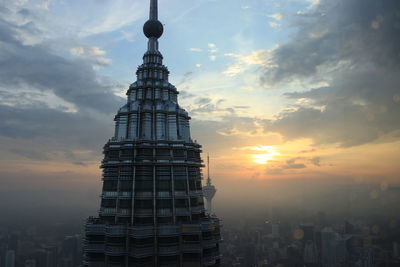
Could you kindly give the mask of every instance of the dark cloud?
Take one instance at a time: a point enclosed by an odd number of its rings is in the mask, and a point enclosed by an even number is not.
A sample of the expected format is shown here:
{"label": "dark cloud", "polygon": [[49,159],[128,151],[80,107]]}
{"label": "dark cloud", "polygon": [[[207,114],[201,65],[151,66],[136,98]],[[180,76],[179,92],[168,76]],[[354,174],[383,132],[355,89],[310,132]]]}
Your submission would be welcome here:
{"label": "dark cloud", "polygon": [[264,69],[263,82],[271,84],[279,84],[295,79],[326,80],[330,85],[304,92],[290,93],[285,96],[293,100],[308,99],[307,105],[300,105],[279,115],[275,121],[268,124],[267,130],[277,131],[282,133],[286,139],[311,138],[317,143],[331,143],[343,146],[354,146],[374,141],[383,136],[400,129],[400,78],[398,74],[400,70],[400,2],[396,0],[377,1],[373,0],[324,0],[313,10],[297,16],[296,21],[299,31],[292,40],[276,49],[273,53],[274,67]]}
{"label": "dark cloud", "polygon": [[195,103],[200,105],[204,105],[208,104],[212,102],[212,99],[211,98],[207,98],[201,97],[203,98],[198,98],[195,102]]}
{"label": "dark cloud", "polygon": [[[82,146],[86,148],[92,148],[99,142],[98,137],[103,135],[104,129],[112,129],[113,122],[110,118],[108,122],[102,122],[104,119],[97,119],[86,114],[67,113],[44,107],[42,108],[37,107],[29,108],[24,108],[12,107],[0,105],[0,120],[1,136],[19,139],[49,139],[59,144]],[[111,136],[111,130],[105,132]]]}
{"label": "dark cloud", "polygon": [[196,116],[194,115],[215,114],[229,114],[233,115],[236,113],[236,109],[240,109],[241,108],[229,107],[221,107],[221,105],[227,100],[223,99],[219,99],[215,101],[214,102],[211,98],[205,97],[199,97],[194,101],[195,105],[189,109],[190,114]]}
{"label": "dark cloud", "polygon": [[[85,113],[69,113],[49,108],[44,105],[43,107],[31,106],[15,107],[0,105],[0,132],[1,152],[0,157],[6,159],[13,158],[14,155],[33,160],[64,160],[71,163],[88,161],[92,161],[95,158],[101,157],[101,146],[112,136],[113,126],[112,117],[103,116],[98,117]],[[88,151],[81,155],[77,155],[74,151]]]}
{"label": "dark cloud", "polygon": [[235,109],[248,109],[251,107],[249,106],[234,106]]}
{"label": "dark cloud", "polygon": [[179,98],[182,99],[188,99],[193,98],[197,95],[195,95],[184,90],[180,90],[179,93]]}
{"label": "dark cloud", "polygon": [[[197,140],[200,144],[204,145],[204,151],[211,151],[215,153],[219,153],[224,154],[232,152],[231,148],[236,148],[250,146],[254,146],[254,138],[257,137],[261,130],[259,125],[265,123],[263,120],[254,118],[234,115],[221,116],[221,120],[216,121],[208,120],[202,120],[195,118],[191,121],[191,130],[193,139]],[[277,135],[272,135],[262,140],[268,144],[276,144],[281,141]],[[229,165],[229,169],[234,168]]]}
{"label": "dark cloud", "polygon": [[315,157],[311,159],[310,160],[313,165],[320,167],[318,166],[321,166],[321,158],[319,157]]}
{"label": "dark cloud", "polygon": [[[101,147],[112,134],[113,125],[112,116],[123,103],[123,99],[114,95],[115,83],[97,74],[93,65],[99,65],[98,58],[86,56],[75,58],[69,56],[61,40],[51,40],[36,26],[37,14],[31,10],[18,8],[11,1],[0,9],[0,128],[1,152],[0,157],[6,159],[26,159],[38,161],[63,161],[82,166],[96,158],[101,156]],[[65,50],[53,50],[52,47],[61,47]]]}
{"label": "dark cloud", "polygon": [[11,148],[7,151],[21,156],[22,156],[28,159],[35,160],[48,160],[50,159],[46,154],[39,150],[40,151],[30,149],[28,148],[23,149],[19,148]]}
{"label": "dark cloud", "polygon": [[[122,103],[122,99],[114,95],[113,90],[116,85],[96,75],[91,60],[75,59],[68,59],[57,54],[56,51],[52,51],[51,46],[42,43],[34,44],[26,44],[25,39],[31,38],[40,32],[35,26],[34,22],[31,21],[21,25],[7,21],[0,17],[0,86],[4,88],[14,88],[17,90],[24,85],[42,91],[52,92],[61,99],[73,104],[79,109],[85,109],[89,108],[100,112],[107,113],[115,112],[118,106]],[[18,14],[7,14],[9,16],[18,16]]]}
{"label": "dark cloud", "polygon": [[317,72],[319,67],[324,64],[338,63],[347,59],[353,64],[361,64],[370,63],[387,68],[398,68],[400,63],[400,3],[396,0],[385,0],[381,1],[369,0],[322,0],[315,10],[297,15],[294,22],[298,28],[298,32],[291,41],[280,46],[273,54],[273,60],[277,64],[275,68],[266,70],[264,78],[267,83],[293,78],[297,76],[308,76]]}
{"label": "dark cloud", "polygon": [[193,78],[194,73],[193,71],[189,71],[184,73],[182,78],[181,81],[178,82],[176,86],[179,87],[186,85],[185,87],[189,86],[186,84],[190,83]]}
{"label": "dark cloud", "polygon": [[293,158],[295,159],[291,159],[286,161],[286,165],[285,165],[281,168],[286,169],[302,169],[308,167],[305,165],[306,164],[300,163],[295,162],[300,159],[298,158]]}

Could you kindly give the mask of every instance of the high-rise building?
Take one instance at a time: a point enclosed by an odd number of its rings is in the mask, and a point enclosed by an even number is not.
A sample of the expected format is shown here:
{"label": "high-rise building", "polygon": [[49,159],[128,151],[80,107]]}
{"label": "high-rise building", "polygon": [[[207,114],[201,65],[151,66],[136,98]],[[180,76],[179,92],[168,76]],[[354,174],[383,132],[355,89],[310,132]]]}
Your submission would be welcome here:
{"label": "high-rise building", "polygon": [[333,267],[337,266],[336,263],[336,234],[331,227],[325,227],[325,228],[321,230],[321,258],[322,266],[325,267]]}
{"label": "high-rise building", "polygon": [[81,252],[80,244],[80,240],[82,239],[80,235],[76,235],[72,236],[66,236],[63,241],[62,243],[61,252],[61,260],[65,262],[71,262],[70,266],[74,266],[79,265],[80,258],[79,256]]}
{"label": "high-rise building", "polygon": [[206,213],[209,214],[213,214],[212,205],[212,200],[216,193],[216,189],[214,185],[213,186],[211,182],[210,171],[210,164],[209,157],[207,154],[207,182],[205,186],[203,188],[203,193],[204,197],[206,200]]}
{"label": "high-rise building", "polygon": [[274,222],[272,223],[271,224],[271,234],[272,238],[274,238],[278,239],[280,236],[280,228],[279,223]]}
{"label": "high-rise building", "polygon": [[28,267],[36,267],[37,265],[35,260],[33,259],[29,259],[31,260],[26,260],[25,263],[25,265],[23,266]]}
{"label": "high-rise building", "polygon": [[104,147],[104,159],[101,166],[103,170],[103,184],[100,209],[98,218],[89,218],[87,222],[84,249],[85,255],[84,266],[99,266],[220,266],[219,244],[220,240],[220,224],[218,218],[205,214],[201,178],[201,168],[203,164],[200,157],[201,146],[191,139],[188,113],[178,105],[178,90],[168,82],[169,70],[162,64],[163,58],[158,49],[158,40],[163,32],[163,26],[158,19],[158,0],[151,0],[150,9],[150,18],[145,24],[143,29],[148,41],[148,48],[143,58],[143,64],[139,66],[136,73],[137,81],[132,84],[127,92],[128,100],[115,117],[115,134]]}
{"label": "high-rise building", "polygon": [[[45,256],[45,267],[57,267],[58,253],[58,249],[56,245],[47,245],[49,246],[44,246]],[[80,253],[82,253],[81,250]]]}
{"label": "high-rise building", "polygon": [[15,267],[15,251],[13,250],[9,250],[6,252],[5,259],[5,267]]}
{"label": "high-rise building", "polygon": [[308,240],[305,242],[304,249],[304,253],[303,257],[304,263],[309,264],[316,264],[318,261],[318,255],[317,248],[313,240]]}

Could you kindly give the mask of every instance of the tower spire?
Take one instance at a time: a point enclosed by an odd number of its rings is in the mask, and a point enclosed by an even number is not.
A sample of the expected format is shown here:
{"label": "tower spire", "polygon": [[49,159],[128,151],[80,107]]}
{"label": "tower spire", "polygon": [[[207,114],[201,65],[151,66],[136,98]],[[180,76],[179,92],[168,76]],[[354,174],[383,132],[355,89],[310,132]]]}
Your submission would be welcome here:
{"label": "tower spire", "polygon": [[207,185],[211,185],[210,170],[210,165],[209,154],[207,154],[207,177],[208,175],[207,180]]}
{"label": "tower spire", "polygon": [[143,31],[145,35],[149,40],[148,45],[148,51],[153,52],[157,52],[158,50],[158,38],[162,37],[163,31],[163,27],[162,23],[158,20],[158,0],[150,0],[150,9],[149,20],[145,23],[143,27]]}
{"label": "tower spire", "polygon": [[151,0],[150,5],[150,11],[149,20],[158,20],[158,0]]}

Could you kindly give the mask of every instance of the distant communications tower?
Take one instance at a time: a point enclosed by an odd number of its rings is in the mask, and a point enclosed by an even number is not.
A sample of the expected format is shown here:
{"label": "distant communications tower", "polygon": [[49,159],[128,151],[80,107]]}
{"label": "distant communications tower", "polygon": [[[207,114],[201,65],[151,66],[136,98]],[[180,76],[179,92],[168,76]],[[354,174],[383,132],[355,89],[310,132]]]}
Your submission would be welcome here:
{"label": "distant communications tower", "polygon": [[207,183],[204,187],[203,185],[203,195],[207,202],[206,205],[206,214],[207,212],[210,216],[213,213],[212,208],[212,200],[215,195],[217,190],[216,189],[214,185],[212,185],[210,175],[210,166],[209,155],[207,155]]}

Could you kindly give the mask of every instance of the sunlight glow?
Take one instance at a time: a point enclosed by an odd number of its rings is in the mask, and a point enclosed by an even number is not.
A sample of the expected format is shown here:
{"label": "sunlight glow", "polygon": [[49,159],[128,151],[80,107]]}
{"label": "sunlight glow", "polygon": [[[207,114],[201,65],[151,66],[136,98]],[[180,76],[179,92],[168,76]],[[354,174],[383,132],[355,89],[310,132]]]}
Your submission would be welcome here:
{"label": "sunlight glow", "polygon": [[254,162],[258,163],[259,164],[266,164],[269,163],[267,162],[275,158],[273,157],[281,154],[277,152],[275,147],[271,146],[258,146],[260,147],[256,147],[252,148],[253,151],[257,151],[264,152],[261,154],[257,154],[253,155]]}

